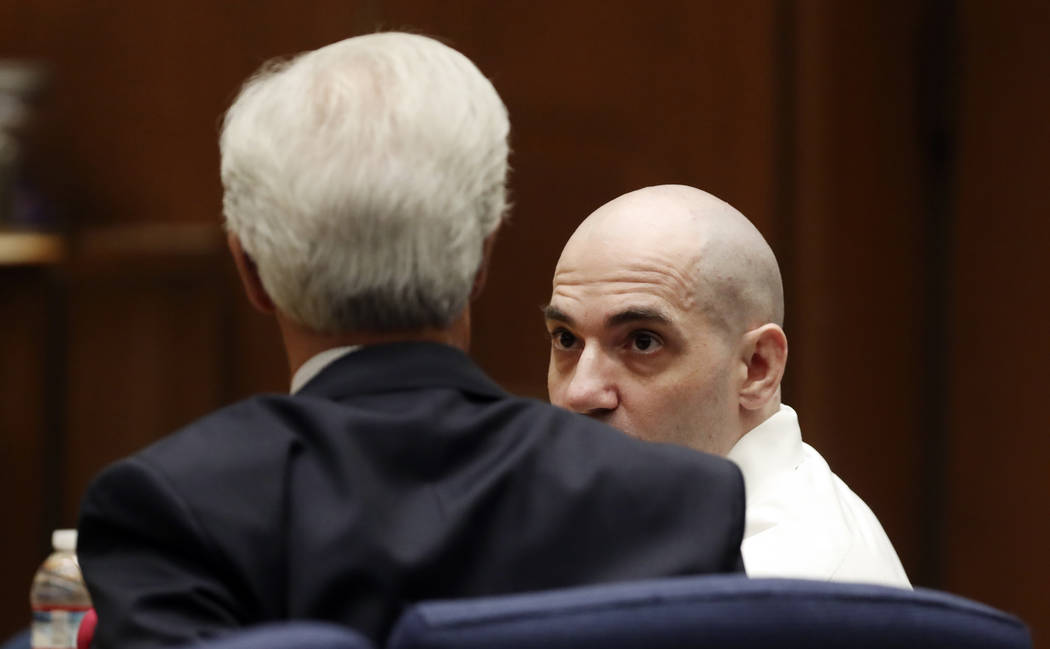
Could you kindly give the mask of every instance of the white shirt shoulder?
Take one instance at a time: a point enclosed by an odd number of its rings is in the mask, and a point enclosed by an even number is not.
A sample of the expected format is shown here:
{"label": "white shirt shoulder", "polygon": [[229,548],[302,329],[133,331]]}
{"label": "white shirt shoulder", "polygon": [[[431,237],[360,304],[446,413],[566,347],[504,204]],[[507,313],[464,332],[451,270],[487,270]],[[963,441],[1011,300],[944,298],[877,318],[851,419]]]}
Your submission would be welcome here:
{"label": "white shirt shoulder", "polygon": [[822,456],[802,440],[796,412],[784,404],[777,413],[741,438],[727,456],[741,467],[745,482],[747,507],[742,551],[746,572],[752,576],[770,576],[878,583],[906,587],[910,584],[893,547],[873,512],[830,468]]}

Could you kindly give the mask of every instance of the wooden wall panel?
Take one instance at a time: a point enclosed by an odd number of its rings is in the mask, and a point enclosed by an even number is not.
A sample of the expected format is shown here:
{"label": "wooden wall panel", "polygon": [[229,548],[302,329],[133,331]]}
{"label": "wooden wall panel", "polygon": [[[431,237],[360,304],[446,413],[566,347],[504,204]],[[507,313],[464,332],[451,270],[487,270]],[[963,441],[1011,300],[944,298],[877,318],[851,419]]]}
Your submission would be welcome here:
{"label": "wooden wall panel", "polygon": [[260,393],[288,391],[290,383],[290,374],[279,331],[274,319],[255,310],[243,294],[231,259],[223,261],[227,267],[226,314],[231,320],[226,323],[226,344],[230,346],[231,366],[224,369],[229,382],[224,402],[229,402]]}
{"label": "wooden wall panel", "polygon": [[46,409],[53,406],[56,396],[47,376],[48,358],[47,339],[40,333],[49,330],[49,293],[53,288],[48,268],[0,268],[0,356],[0,490],[5,496],[0,515],[4,523],[3,539],[0,543],[6,563],[0,595],[0,618],[0,639],[5,637],[27,623],[29,613],[28,594],[32,577],[45,549],[45,482],[49,477],[44,471],[48,435]]}
{"label": "wooden wall panel", "polygon": [[550,280],[562,246],[579,222],[603,203],[623,193],[651,184],[682,183],[699,186],[736,205],[768,233],[773,229],[773,3],[664,0],[652,3],[609,3],[596,0],[545,4],[515,0],[497,3],[480,0],[435,3],[424,0],[393,0],[378,4],[377,24],[393,28],[406,27],[440,36],[469,55],[492,80],[509,108],[512,123],[513,215],[501,235],[487,288],[475,309],[474,354],[498,381],[518,392],[546,399],[546,367],[550,349],[538,310],[550,298]]}
{"label": "wooden wall panel", "polygon": [[0,57],[35,57],[50,63],[53,75],[46,131],[39,134],[37,157],[47,161],[43,179],[74,224],[135,220],[216,221],[221,217],[216,136],[221,115],[242,81],[266,59],[314,48],[355,32],[359,1],[314,0],[308,4],[238,0],[162,3],[129,1],[77,3],[64,0],[6,0],[12,21],[0,24]]}
{"label": "wooden wall panel", "polygon": [[217,257],[168,260],[158,268],[155,261],[123,260],[106,269],[75,269],[70,292],[69,326],[67,450],[64,457],[66,485],[62,505],[62,524],[75,525],[81,494],[92,476],[114,459],[125,456],[219,406],[226,396],[223,382],[229,357],[223,326],[225,284],[216,281]]}
{"label": "wooden wall panel", "polygon": [[795,200],[792,216],[790,262],[784,270],[787,284],[787,331],[790,348],[785,401],[798,409],[804,436],[823,454],[831,466],[875,511],[895,545],[908,573],[915,578],[919,553],[919,507],[921,375],[923,215],[919,179],[919,151],[917,146],[915,57],[919,17],[915,6],[897,2],[891,12],[883,2],[810,1],[798,3],[795,12],[796,71]]}
{"label": "wooden wall panel", "polygon": [[1050,317],[1046,255],[1050,242],[1050,220],[1046,209],[1047,179],[1050,162],[1050,5],[1040,2],[969,2],[962,3],[961,19],[963,83],[961,87],[957,242],[954,252],[955,284],[952,329],[944,333],[952,340],[952,437],[949,453],[950,494],[946,548],[947,588],[1019,613],[1034,629],[1037,647],[1050,641],[1050,599],[1046,598],[1050,572],[1046,549],[1050,544],[1050,523],[1042,514],[1050,489],[1046,473],[1050,458],[1044,402],[1047,385],[1045,368],[1050,364],[1050,338],[1044,333]]}

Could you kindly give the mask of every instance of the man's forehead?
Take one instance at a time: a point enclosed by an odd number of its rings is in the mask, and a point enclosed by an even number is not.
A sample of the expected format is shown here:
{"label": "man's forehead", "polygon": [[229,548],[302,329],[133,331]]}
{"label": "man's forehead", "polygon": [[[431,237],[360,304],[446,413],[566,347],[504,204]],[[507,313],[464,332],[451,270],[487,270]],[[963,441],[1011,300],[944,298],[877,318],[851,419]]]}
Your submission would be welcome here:
{"label": "man's forehead", "polygon": [[584,318],[597,318],[611,325],[619,324],[624,321],[647,319],[657,321],[670,322],[674,317],[674,310],[663,300],[655,299],[637,298],[622,300],[593,301],[573,299],[563,295],[554,294],[550,303],[541,308],[545,317],[552,320],[557,320],[572,324]]}
{"label": "man's forehead", "polygon": [[601,301],[611,303],[641,299],[645,301],[660,300],[684,309],[691,307],[697,296],[696,254],[670,247],[635,245],[627,242],[617,245],[581,246],[572,251],[567,248],[556,269],[552,281],[552,295],[562,294],[572,299],[590,302]]}
{"label": "man's forehead", "polygon": [[578,255],[566,255],[559,264],[553,279],[550,304],[555,310],[549,313],[560,315],[560,320],[581,329],[596,327],[609,328],[646,319],[652,323],[674,324],[689,328],[694,319],[702,317],[700,280],[696,274],[695,255],[680,254],[674,249],[655,247],[640,249],[636,246],[628,246],[621,249],[601,248]]}
{"label": "man's forehead", "polygon": [[664,283],[614,281],[555,284],[550,303],[544,309],[547,319],[559,321],[578,327],[615,327],[627,323],[645,320],[656,323],[672,324],[689,317],[694,301],[693,296],[682,291],[676,291]]}
{"label": "man's forehead", "polygon": [[556,271],[571,272],[611,273],[630,264],[643,270],[647,267],[657,268],[674,275],[692,274],[703,247],[704,236],[700,227],[691,217],[676,218],[666,214],[654,219],[638,218],[629,212],[617,210],[609,216],[593,215],[575,232],[566,244],[559,259]]}

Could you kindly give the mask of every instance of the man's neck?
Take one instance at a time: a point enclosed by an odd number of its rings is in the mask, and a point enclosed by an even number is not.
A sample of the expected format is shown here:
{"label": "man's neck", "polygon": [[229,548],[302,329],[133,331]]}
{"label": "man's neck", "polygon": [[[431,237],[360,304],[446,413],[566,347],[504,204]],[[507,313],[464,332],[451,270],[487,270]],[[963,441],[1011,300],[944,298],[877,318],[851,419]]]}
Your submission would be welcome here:
{"label": "man's neck", "polygon": [[435,342],[459,348],[465,352],[469,351],[470,339],[470,322],[469,309],[466,309],[449,327],[441,329],[429,328],[401,331],[360,331],[333,333],[323,333],[312,330],[298,323],[278,311],[276,317],[286,351],[291,377],[309,359],[326,350],[339,347],[362,346],[400,342]]}
{"label": "man's neck", "polygon": [[729,447],[724,449],[721,455],[725,455],[749,432],[779,412],[781,403],[781,393],[778,387],[774,398],[760,408],[755,410],[751,410],[740,408],[740,424],[739,433],[735,439],[730,440]]}

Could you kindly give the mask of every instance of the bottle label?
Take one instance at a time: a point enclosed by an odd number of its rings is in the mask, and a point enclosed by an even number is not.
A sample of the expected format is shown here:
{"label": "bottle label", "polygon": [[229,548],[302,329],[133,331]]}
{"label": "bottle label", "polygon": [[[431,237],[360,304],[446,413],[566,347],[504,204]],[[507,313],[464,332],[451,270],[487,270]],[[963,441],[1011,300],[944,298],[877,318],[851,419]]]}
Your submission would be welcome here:
{"label": "bottle label", "polygon": [[81,622],[88,609],[78,610],[54,608],[50,609],[34,609],[31,634],[31,649],[77,649],[77,633]]}

